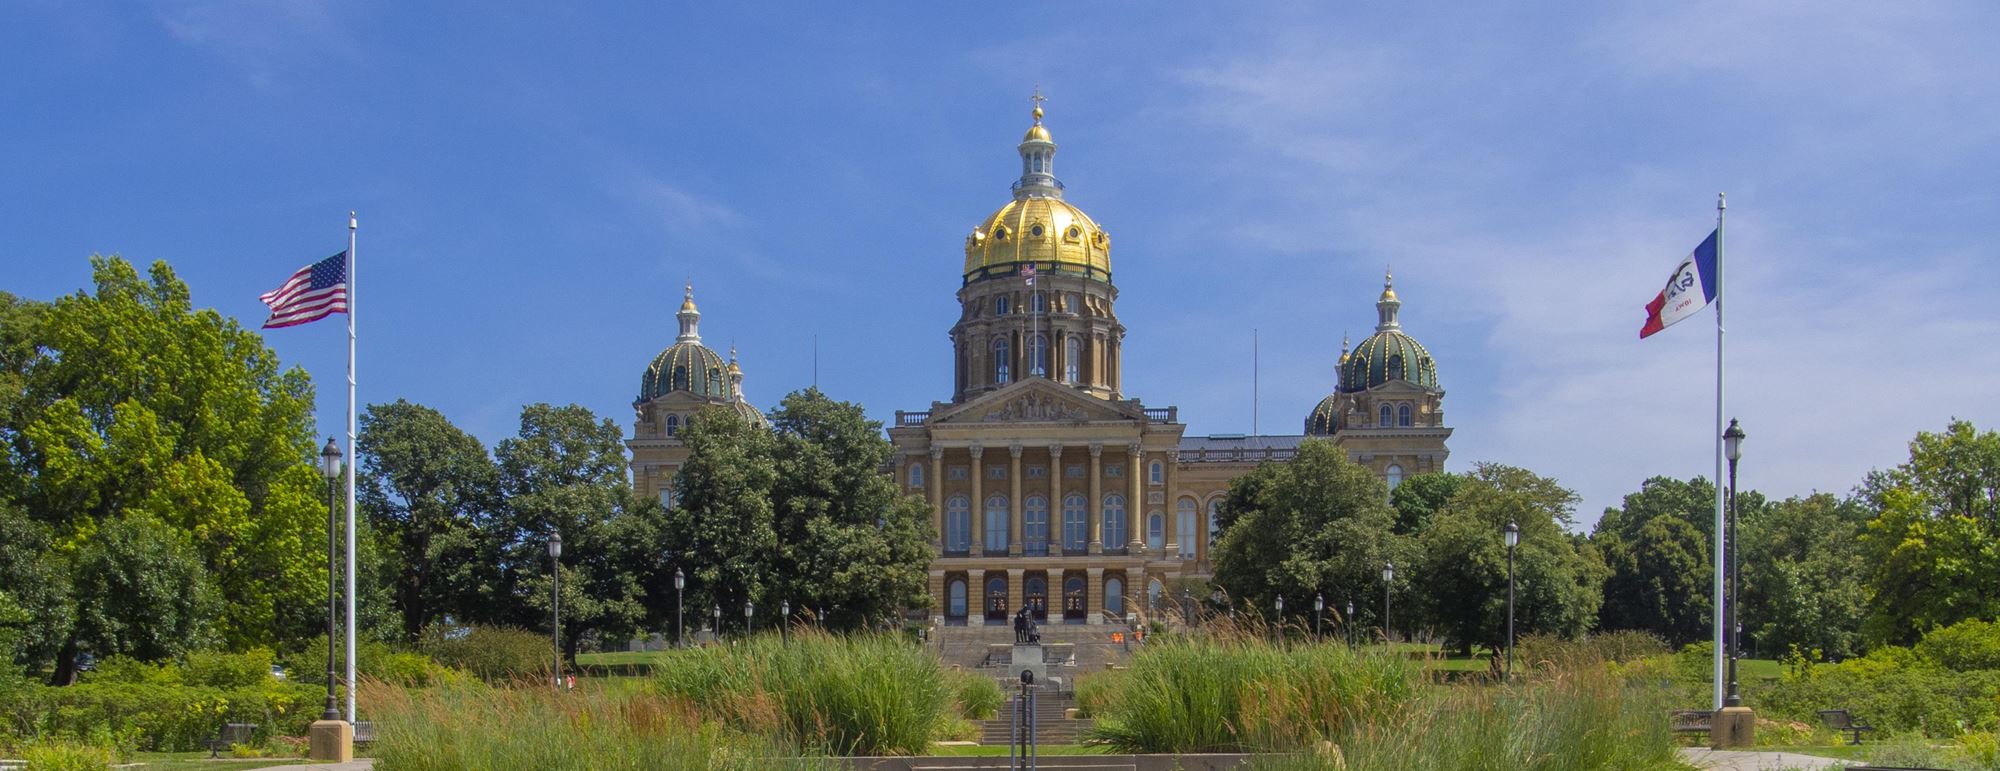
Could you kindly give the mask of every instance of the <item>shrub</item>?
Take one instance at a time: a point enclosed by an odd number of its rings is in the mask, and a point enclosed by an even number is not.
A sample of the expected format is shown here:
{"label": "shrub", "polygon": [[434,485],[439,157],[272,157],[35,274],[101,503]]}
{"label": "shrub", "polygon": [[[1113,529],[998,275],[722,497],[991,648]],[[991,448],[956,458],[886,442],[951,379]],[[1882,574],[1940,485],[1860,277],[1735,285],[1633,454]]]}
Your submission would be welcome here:
{"label": "shrub", "polygon": [[894,633],[839,636],[801,630],[786,644],[771,634],[732,645],[672,652],[655,663],[653,684],[660,694],[692,706],[701,715],[747,733],[778,736],[811,752],[838,755],[919,754],[948,727],[951,694],[936,658]]}
{"label": "shrub", "polygon": [[551,642],[545,635],[521,629],[489,626],[447,627],[433,625],[425,630],[419,641],[419,650],[444,665],[466,671],[489,682],[528,678],[545,682],[552,665]]}
{"label": "shrub", "polygon": [[108,749],[64,742],[29,745],[23,753],[27,771],[105,771],[114,760],[114,754]]}
{"label": "shrub", "polygon": [[256,648],[242,653],[210,652],[194,652],[187,655],[184,665],[183,682],[190,685],[212,686],[219,688],[247,688],[259,686],[273,679],[271,669],[276,660],[275,654],[267,648]]}
{"label": "shrub", "polygon": [[300,735],[317,715],[324,698],[323,686],[275,681],[266,675],[266,681],[254,688],[223,689],[210,686],[151,683],[87,682],[65,687],[41,687],[19,700],[0,707],[7,712],[6,723],[23,735],[72,740],[99,739],[146,750],[181,751],[202,749],[226,721],[256,723],[260,739],[276,733]]}
{"label": "shrub", "polygon": [[1917,656],[1947,670],[1964,671],[2000,670],[2000,623],[1973,619],[1931,631],[1913,648]]}
{"label": "shrub", "polygon": [[994,678],[979,674],[960,671],[951,673],[954,697],[959,709],[959,716],[969,720],[984,720],[993,718],[997,714],[1005,698],[1000,687]]}

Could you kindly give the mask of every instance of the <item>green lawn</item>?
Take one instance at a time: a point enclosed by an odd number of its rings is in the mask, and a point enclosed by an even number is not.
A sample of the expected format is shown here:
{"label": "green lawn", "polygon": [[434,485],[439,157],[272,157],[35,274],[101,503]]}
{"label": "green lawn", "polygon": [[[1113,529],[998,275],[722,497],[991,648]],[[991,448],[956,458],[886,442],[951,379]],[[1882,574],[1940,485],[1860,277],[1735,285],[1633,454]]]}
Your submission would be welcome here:
{"label": "green lawn", "polygon": [[140,771],[237,771],[311,762],[301,758],[267,758],[245,759],[231,758],[226,756],[211,760],[207,751],[192,752],[136,752],[130,762],[137,764],[120,767]]}
{"label": "green lawn", "polygon": [[[1007,756],[1009,747],[1002,745],[932,745],[931,754],[935,756]],[[1111,749],[1104,745],[1040,745],[1037,749],[1037,755],[1088,755],[1111,754]]]}

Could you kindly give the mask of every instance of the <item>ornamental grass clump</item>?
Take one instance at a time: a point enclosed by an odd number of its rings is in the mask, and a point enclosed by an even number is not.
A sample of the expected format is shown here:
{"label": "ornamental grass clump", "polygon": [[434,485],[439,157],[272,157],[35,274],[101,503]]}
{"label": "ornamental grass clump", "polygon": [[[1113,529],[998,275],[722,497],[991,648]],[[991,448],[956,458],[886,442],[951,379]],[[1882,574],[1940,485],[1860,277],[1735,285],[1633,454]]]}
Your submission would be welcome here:
{"label": "ornamental grass clump", "polygon": [[733,733],[716,724],[706,724],[688,705],[634,689],[599,689],[593,684],[560,694],[547,687],[495,687],[476,683],[455,683],[431,689],[407,689],[377,682],[365,685],[360,695],[377,724],[378,740],[371,751],[380,771],[513,771],[700,769],[715,771],[810,768],[791,748],[770,739]]}
{"label": "ornamental grass clump", "polygon": [[1090,735],[1121,751],[1151,753],[1292,751],[1341,734],[1352,724],[1384,720],[1418,693],[1422,663],[1404,656],[1358,654],[1339,644],[1286,646],[1243,635],[1195,637],[1161,637],[1149,642],[1125,670],[1097,675],[1087,681],[1088,707],[1097,722]]}
{"label": "ornamental grass clump", "polygon": [[[749,733],[777,736],[816,755],[914,755],[923,753],[935,739],[947,732],[959,714],[985,705],[960,705],[954,713],[954,693],[934,655],[895,635],[834,635],[800,629],[787,642],[772,634],[729,645],[672,652],[655,664],[653,682],[660,695],[690,703],[703,717]],[[988,695],[983,689],[959,690],[983,701]]]}

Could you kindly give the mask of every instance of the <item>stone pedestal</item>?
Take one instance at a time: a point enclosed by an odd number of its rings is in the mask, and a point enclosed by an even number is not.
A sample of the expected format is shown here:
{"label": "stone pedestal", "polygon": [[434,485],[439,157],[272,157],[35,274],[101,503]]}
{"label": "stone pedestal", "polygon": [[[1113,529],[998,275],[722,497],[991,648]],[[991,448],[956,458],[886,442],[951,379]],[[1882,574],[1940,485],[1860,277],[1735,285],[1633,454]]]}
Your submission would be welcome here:
{"label": "stone pedestal", "polygon": [[1024,669],[1033,673],[1035,684],[1047,684],[1047,672],[1043,648],[1039,645],[1019,644],[1012,647],[1011,665],[1008,671],[1010,682],[1018,684],[1020,675]]}
{"label": "stone pedestal", "polygon": [[1711,719],[1710,740],[1713,749],[1726,749],[1751,747],[1755,745],[1755,712],[1747,707],[1738,706],[1724,708],[1716,712]]}
{"label": "stone pedestal", "polygon": [[353,759],[353,728],[351,724],[338,720],[320,720],[312,723],[309,728],[309,759],[319,762],[346,762]]}

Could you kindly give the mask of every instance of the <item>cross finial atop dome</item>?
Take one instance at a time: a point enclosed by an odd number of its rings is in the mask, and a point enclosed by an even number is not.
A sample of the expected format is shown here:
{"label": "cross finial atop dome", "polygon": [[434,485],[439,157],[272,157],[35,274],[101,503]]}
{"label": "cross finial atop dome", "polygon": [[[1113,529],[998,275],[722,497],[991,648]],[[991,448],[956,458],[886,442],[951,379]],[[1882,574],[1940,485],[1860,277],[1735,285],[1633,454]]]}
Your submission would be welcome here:
{"label": "cross finial atop dome", "polygon": [[1039,126],[1044,114],[1041,103],[1048,99],[1039,93],[1039,85],[1037,84],[1030,101],[1033,103],[1032,115],[1035,125]]}
{"label": "cross finial atop dome", "polygon": [[680,342],[700,342],[698,328],[700,315],[692,296],[692,286],[690,280],[686,285],[683,303],[677,315],[680,325],[680,333],[677,339]]}

